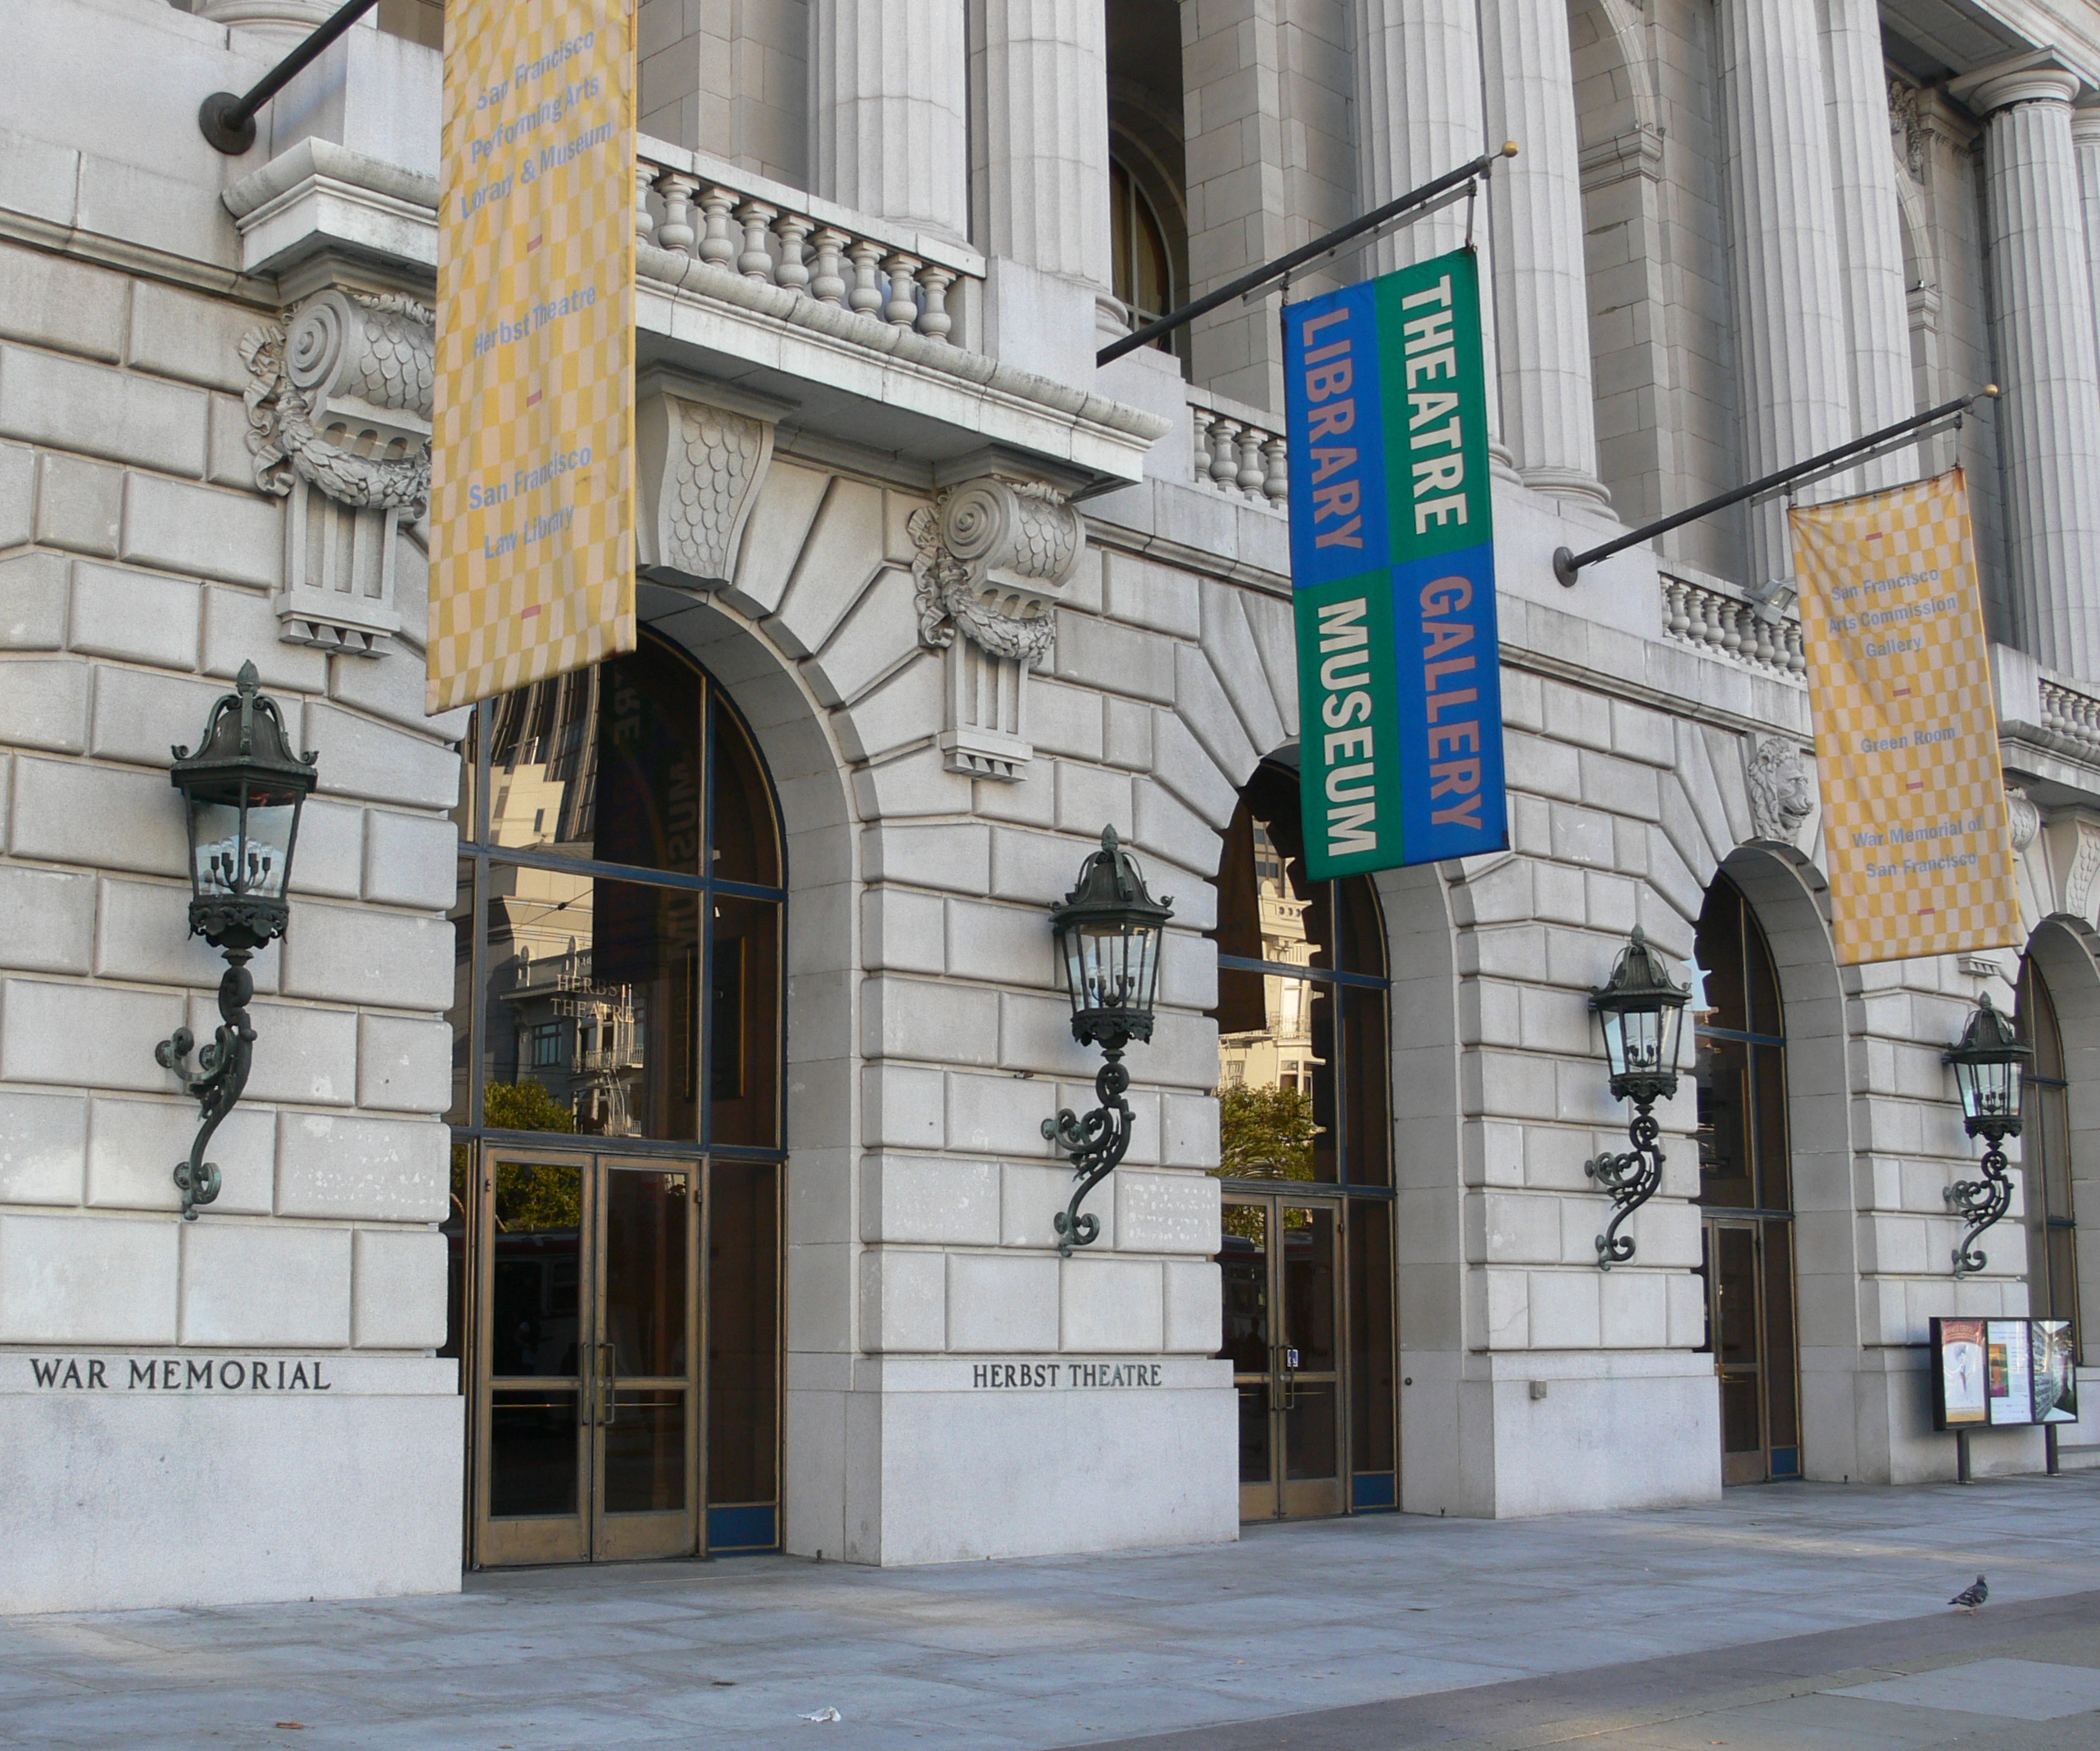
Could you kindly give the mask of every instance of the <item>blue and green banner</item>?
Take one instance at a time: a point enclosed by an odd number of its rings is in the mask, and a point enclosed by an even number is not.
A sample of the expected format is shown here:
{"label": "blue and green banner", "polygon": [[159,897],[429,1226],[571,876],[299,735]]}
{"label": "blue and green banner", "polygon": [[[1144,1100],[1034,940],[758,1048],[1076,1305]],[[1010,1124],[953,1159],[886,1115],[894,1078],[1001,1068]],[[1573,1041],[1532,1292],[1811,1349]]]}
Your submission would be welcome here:
{"label": "blue and green banner", "polygon": [[1302,796],[1308,876],[1319,880],[1504,849],[1507,841],[1484,365],[1476,256],[1465,249],[1285,308],[1292,551],[1301,694]]}

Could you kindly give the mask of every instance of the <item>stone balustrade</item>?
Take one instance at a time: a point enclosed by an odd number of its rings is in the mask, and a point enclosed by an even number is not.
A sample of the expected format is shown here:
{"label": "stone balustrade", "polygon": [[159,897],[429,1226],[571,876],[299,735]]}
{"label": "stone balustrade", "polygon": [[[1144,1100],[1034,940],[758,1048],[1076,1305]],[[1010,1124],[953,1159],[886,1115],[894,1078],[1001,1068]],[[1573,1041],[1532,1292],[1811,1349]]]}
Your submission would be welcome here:
{"label": "stone balustrade", "polygon": [[1226,494],[1283,509],[1288,500],[1288,446],[1284,435],[1267,423],[1274,415],[1193,387],[1188,392],[1193,428],[1193,474],[1197,482]]}
{"label": "stone balustrade", "polygon": [[2045,675],[2039,678],[2043,727],[2061,737],[2083,758],[2100,762],[2100,699],[2076,684]]}
{"label": "stone balustrade", "polygon": [[1663,630],[1668,637],[1787,680],[1804,677],[1806,667],[1798,618],[1768,615],[1727,589],[1665,572],[1660,577]]}
{"label": "stone balustrade", "polygon": [[664,251],[709,266],[952,345],[967,344],[957,327],[957,283],[982,280],[982,261],[966,247],[888,227],[697,154],[645,140],[636,165],[636,219],[641,274],[652,278],[649,251]]}

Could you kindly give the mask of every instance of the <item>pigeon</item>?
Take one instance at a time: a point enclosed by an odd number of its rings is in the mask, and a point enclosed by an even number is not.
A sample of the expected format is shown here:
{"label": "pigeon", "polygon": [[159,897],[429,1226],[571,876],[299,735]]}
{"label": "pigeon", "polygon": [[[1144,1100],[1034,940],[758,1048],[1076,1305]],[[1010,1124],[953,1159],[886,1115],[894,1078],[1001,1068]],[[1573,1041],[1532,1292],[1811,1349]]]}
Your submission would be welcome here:
{"label": "pigeon", "polygon": [[1973,1585],[1962,1590],[1948,1601],[1949,1604],[1966,1613],[1971,1613],[1987,1601],[1989,1590],[1985,1577],[1980,1573]]}

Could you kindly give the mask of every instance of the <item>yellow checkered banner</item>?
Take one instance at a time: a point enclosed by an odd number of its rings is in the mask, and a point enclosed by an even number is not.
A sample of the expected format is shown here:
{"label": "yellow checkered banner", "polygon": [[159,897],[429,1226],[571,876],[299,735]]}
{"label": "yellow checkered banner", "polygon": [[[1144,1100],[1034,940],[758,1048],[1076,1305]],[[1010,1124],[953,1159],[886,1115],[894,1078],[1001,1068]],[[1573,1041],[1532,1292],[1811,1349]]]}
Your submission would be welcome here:
{"label": "yellow checkered banner", "polygon": [[1976,577],[1965,477],[1961,469],[1880,493],[1790,511],[1813,719],[1838,961],[1847,965],[2021,944],[2020,918],[1989,653]]}
{"label": "yellow checkered banner", "polygon": [[635,61],[629,0],[453,0],[446,11],[428,703],[436,713],[634,649],[633,515]]}

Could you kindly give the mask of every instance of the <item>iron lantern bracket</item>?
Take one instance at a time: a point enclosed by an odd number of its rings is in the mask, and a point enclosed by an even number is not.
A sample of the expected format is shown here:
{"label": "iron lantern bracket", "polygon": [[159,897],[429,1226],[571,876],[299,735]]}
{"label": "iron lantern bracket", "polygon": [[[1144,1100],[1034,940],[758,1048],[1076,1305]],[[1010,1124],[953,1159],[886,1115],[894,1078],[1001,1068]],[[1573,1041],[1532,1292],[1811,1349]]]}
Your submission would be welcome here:
{"label": "iron lantern bracket", "polygon": [[1633,1092],[1636,1110],[1628,1126],[1631,1149],[1621,1153],[1604,1152],[1585,1163],[1585,1174],[1612,1197],[1614,1210],[1605,1231],[1596,1237],[1597,1264],[1602,1271],[1632,1260],[1636,1251],[1632,1237],[1619,1233],[1623,1224],[1659,1191],[1665,1157],[1658,1146],[1660,1128],[1650,1109],[1659,1093],[1665,1098],[1673,1089]]}
{"label": "iron lantern bracket", "polygon": [[1066,1108],[1042,1123],[1043,1135],[1070,1157],[1076,1182],[1066,1210],[1054,1216],[1061,1256],[1069,1257],[1075,1247],[1092,1244],[1099,1235],[1099,1218],[1092,1212],[1081,1212],[1080,1206],[1089,1192],[1120,1163],[1130,1142],[1134,1115],[1125,1096],[1131,1080],[1119,1046],[1109,1048],[1095,1080],[1098,1106],[1082,1117]]}
{"label": "iron lantern bracket", "polygon": [[1980,1164],[1980,1179],[1956,1181],[1942,1193],[1951,1210],[1967,1224],[1953,1254],[1953,1274],[1958,1278],[1985,1270],[1989,1256],[1975,1244],[1980,1237],[2007,1215],[2012,1197],[2008,1160],[2001,1146],[2005,1135],[2017,1133],[2017,1126],[2004,1129],[1994,1125],[1978,1128],[1985,1138],[1986,1149]]}
{"label": "iron lantern bracket", "polygon": [[199,1052],[194,1072],[185,1065],[195,1040],[190,1029],[180,1028],[154,1050],[156,1061],[179,1078],[185,1094],[198,1101],[201,1122],[187,1157],[174,1166],[173,1178],[182,1195],[182,1219],[193,1222],[198,1206],[215,1201],[221,1188],[220,1169],[203,1158],[210,1138],[241,1098],[250,1072],[256,1037],[247,1008],[253,996],[253,979],[247,966],[248,951],[228,949],[229,966],[220,982],[217,1001],[222,1020],[213,1040]]}

